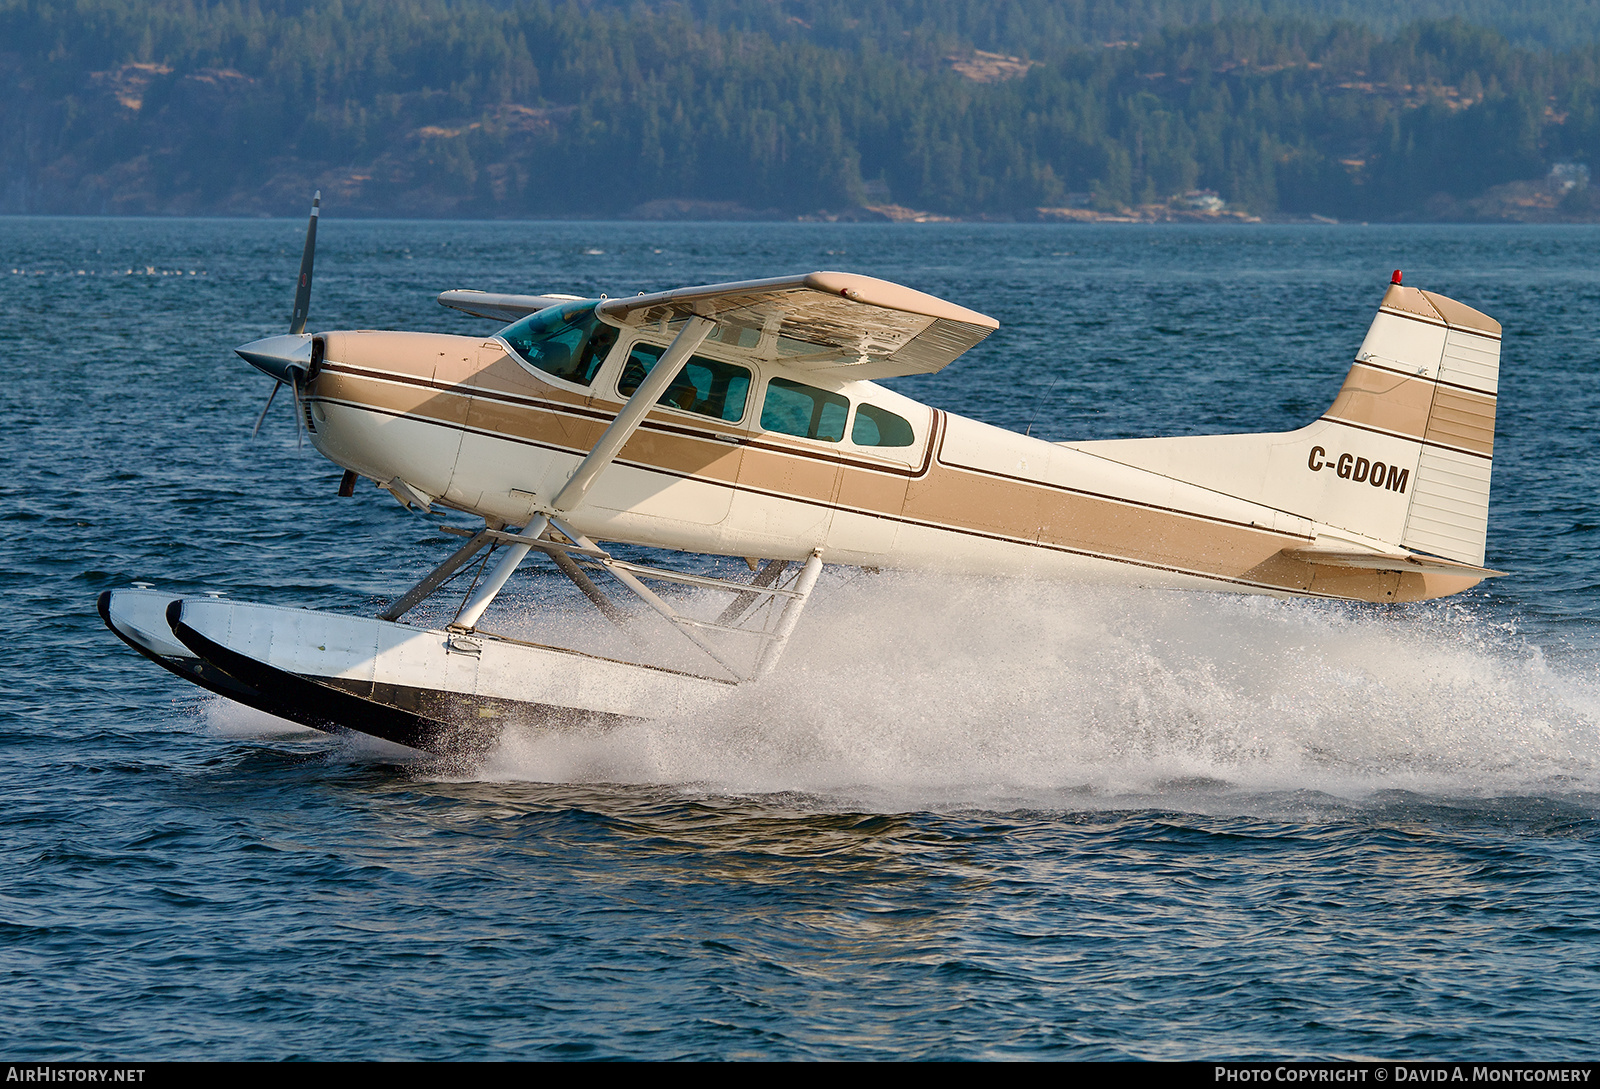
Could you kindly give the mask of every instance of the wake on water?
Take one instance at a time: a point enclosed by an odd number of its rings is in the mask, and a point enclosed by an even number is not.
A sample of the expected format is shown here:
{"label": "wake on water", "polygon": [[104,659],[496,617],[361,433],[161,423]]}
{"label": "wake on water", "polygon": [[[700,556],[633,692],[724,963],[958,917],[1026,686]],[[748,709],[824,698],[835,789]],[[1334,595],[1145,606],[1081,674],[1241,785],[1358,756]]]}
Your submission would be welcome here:
{"label": "wake on water", "polygon": [[1600,685],[1552,668],[1538,649],[1460,603],[1377,610],[1328,603],[1105,588],[1012,579],[961,580],[896,573],[822,586],[776,673],[708,708],[589,736],[508,737],[480,773],[486,778],[693,784],[734,791],[878,792],[997,797],[1067,790],[1094,795],[1144,793],[1176,781],[1209,780],[1254,791],[1315,789],[1343,796],[1391,788],[1449,795],[1600,788]]}
{"label": "wake on water", "polygon": [[[556,734],[509,733],[472,778],[483,781],[652,784],[733,793],[790,791],[844,797],[866,805],[1091,806],[1150,795],[1315,792],[1353,800],[1391,789],[1447,798],[1600,792],[1600,685],[1584,665],[1555,665],[1479,601],[1376,608],[1312,601],[1100,587],[1016,579],[958,579],[901,573],[868,577],[837,573],[823,580],[776,673],[705,707],[675,710],[640,725]],[[545,613],[543,623],[603,646],[609,629],[591,613]],[[252,732],[254,721],[217,707],[211,721],[230,732]]]}

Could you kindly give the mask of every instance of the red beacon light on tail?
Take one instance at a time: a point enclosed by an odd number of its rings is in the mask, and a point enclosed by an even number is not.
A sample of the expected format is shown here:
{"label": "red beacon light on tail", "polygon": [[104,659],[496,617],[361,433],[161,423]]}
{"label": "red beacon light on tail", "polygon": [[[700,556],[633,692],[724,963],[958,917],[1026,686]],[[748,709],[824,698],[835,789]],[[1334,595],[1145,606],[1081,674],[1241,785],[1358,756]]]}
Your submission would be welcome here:
{"label": "red beacon light on tail", "polygon": [[1402,283],[1402,270],[1397,269],[1392,272],[1391,283],[1395,285],[1398,285]]}

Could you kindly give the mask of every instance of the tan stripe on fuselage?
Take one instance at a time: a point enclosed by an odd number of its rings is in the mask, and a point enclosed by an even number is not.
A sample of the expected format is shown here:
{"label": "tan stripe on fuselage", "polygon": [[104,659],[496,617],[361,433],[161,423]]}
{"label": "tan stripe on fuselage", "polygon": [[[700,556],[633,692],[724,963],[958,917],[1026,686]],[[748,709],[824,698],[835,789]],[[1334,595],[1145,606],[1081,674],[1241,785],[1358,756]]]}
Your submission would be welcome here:
{"label": "tan stripe on fuselage", "polygon": [[543,445],[568,450],[590,449],[605,430],[606,421],[559,410],[563,407],[551,404],[535,405],[507,402],[497,398],[475,396],[470,398],[471,408],[467,424],[476,432],[512,436]]}
{"label": "tan stripe on fuselage", "polygon": [[904,509],[907,520],[959,529],[978,529],[1014,540],[1083,553],[1237,577],[1284,548],[1298,544],[1299,538],[1258,528],[1231,525],[1201,516],[1163,510],[969,469],[952,467],[938,461],[926,478],[910,483]]}
{"label": "tan stripe on fuselage", "polygon": [[[620,460],[644,468],[804,502],[1029,545],[1297,591],[1395,601],[1396,580],[1317,571],[1322,581],[1336,580],[1340,588],[1315,586],[1307,571],[1272,570],[1268,561],[1283,549],[1305,543],[1289,534],[1077,491],[1062,486],[943,463],[932,448],[921,467],[858,465],[847,454],[784,441],[781,436],[748,432],[718,423],[719,432],[745,441],[717,440],[680,415],[657,411],[625,447]],[[315,396],[581,455],[600,437],[617,405],[597,398],[586,404],[562,390],[564,402],[524,396],[522,382],[499,380],[493,393],[481,382],[441,383],[395,374],[379,378],[376,373],[329,362],[312,388]],[[929,447],[943,439],[937,416]]]}
{"label": "tan stripe on fuselage", "polygon": [[467,423],[470,400],[408,377],[380,378],[325,365],[311,384],[309,395],[314,398],[368,405],[393,414],[410,415],[440,423],[462,426]]}

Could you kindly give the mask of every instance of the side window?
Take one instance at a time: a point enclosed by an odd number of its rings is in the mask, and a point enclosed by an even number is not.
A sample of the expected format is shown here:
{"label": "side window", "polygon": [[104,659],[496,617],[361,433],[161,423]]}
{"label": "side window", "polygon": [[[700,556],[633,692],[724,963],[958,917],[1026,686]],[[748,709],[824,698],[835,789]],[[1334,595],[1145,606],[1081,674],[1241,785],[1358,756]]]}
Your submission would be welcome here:
{"label": "side window", "polygon": [[[751,380],[751,372],[746,368],[696,355],[691,358],[656,403],[735,423],[743,417]],[[662,347],[637,342],[631,348],[618,383],[619,393],[631,397],[666,350]]]}
{"label": "side window", "polygon": [[849,400],[842,395],[781,378],[774,377],[769,381],[761,415],[761,427],[769,431],[832,442],[841,441],[849,411]]}
{"label": "side window", "polygon": [[913,445],[915,440],[913,429],[908,421],[896,414],[869,404],[860,404],[851,432],[851,441],[856,445],[874,447],[904,447]]}
{"label": "side window", "polygon": [[570,382],[586,385],[591,383],[617,337],[618,329],[599,322],[592,302],[578,301],[540,311],[521,320],[502,330],[500,335],[525,362],[541,371]]}

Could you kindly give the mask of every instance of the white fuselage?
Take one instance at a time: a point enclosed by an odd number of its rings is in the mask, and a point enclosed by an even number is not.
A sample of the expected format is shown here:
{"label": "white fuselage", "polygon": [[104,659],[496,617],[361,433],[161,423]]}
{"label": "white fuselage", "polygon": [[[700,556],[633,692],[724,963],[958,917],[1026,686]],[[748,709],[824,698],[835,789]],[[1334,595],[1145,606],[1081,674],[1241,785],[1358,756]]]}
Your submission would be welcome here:
{"label": "white fuselage", "polygon": [[[1421,583],[1395,596],[1407,575],[1348,572],[1316,585],[1272,568],[1275,556],[1315,542],[1321,527],[1310,519],[1109,459],[1092,448],[1044,442],[928,407],[871,382],[821,378],[707,343],[702,353],[749,370],[749,392],[737,419],[716,419],[663,404],[655,408],[567,521],[593,539],[733,556],[800,559],[819,548],[826,563],[1040,574],[1164,586],[1221,588],[1268,593],[1319,593],[1381,601],[1426,596]],[[494,521],[518,526],[551,501],[628,397],[618,389],[629,347],[640,335],[626,330],[590,383],[570,383],[529,366],[500,339],[412,333],[340,332],[321,334],[321,367],[306,385],[307,414],[315,447],[334,462],[383,485],[400,480],[413,494]],[[856,442],[859,432],[847,423],[833,441],[776,432],[763,426],[763,402],[774,379],[817,387],[848,401],[850,422],[866,407],[909,422],[913,441],[893,448]]]}

